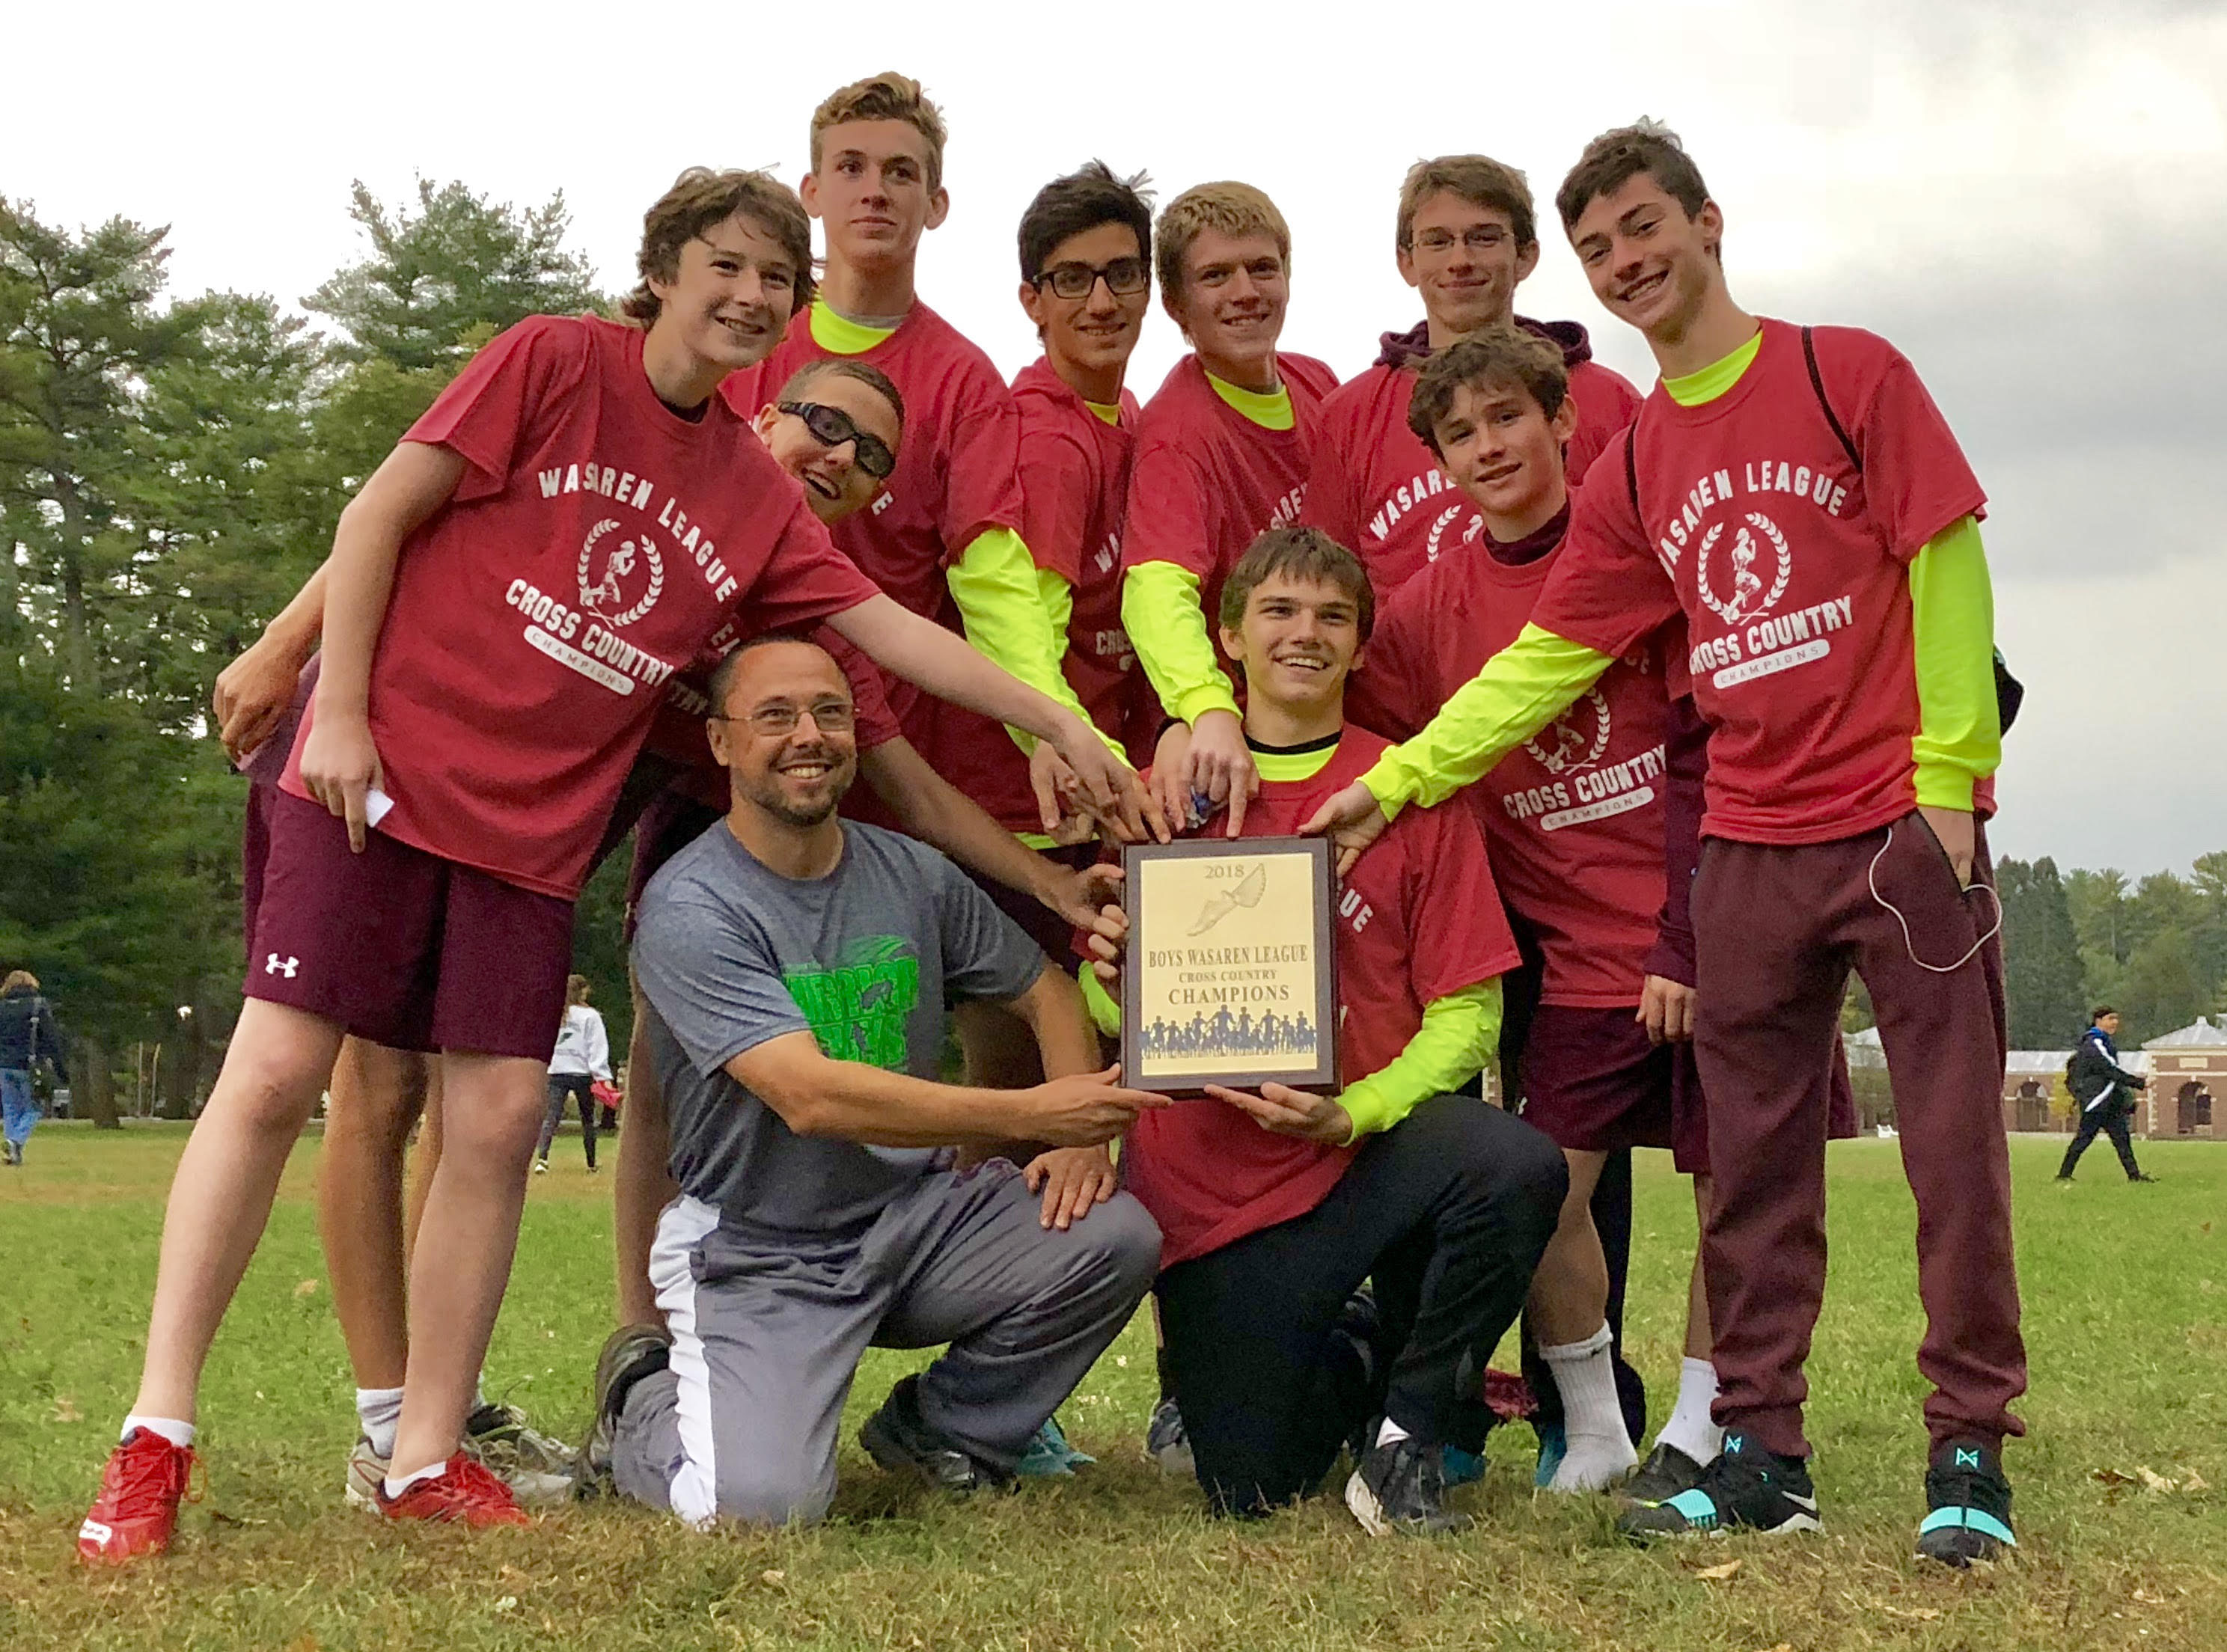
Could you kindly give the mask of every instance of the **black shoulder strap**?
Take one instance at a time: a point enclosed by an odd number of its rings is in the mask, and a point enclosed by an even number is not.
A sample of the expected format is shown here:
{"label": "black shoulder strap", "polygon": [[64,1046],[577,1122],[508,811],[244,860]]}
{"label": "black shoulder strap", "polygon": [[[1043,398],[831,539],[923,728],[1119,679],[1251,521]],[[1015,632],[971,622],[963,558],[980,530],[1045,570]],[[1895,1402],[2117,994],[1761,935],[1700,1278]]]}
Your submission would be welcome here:
{"label": "black shoulder strap", "polygon": [[1640,522],[1643,533],[1644,522],[1637,482],[1636,456],[1636,432],[1639,414],[1637,411],[1626,429],[1624,466],[1628,488],[1635,520]]}
{"label": "black shoulder strap", "polygon": [[1848,434],[1835,414],[1827,397],[1814,345],[1813,328],[1806,325],[1800,330],[1809,375],[1821,410],[1851,464],[1860,476],[1863,468],[1860,457]]}

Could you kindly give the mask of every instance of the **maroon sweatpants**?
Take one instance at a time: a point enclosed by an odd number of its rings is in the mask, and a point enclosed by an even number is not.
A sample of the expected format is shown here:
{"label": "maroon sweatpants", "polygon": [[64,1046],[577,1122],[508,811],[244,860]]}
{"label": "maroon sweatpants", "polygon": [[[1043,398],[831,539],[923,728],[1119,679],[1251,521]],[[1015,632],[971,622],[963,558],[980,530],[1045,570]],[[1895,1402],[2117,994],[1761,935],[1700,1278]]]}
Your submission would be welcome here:
{"label": "maroon sweatpants", "polygon": [[[1960,891],[1946,855],[1916,813],[1884,829],[1826,845],[1775,847],[1713,839],[1705,843],[1692,904],[1699,979],[1695,1049],[1707,1094],[1715,1202],[1704,1244],[1719,1388],[1714,1419],[1780,1454],[1804,1456],[1805,1364],[1826,1279],[1824,1169],[1829,1055],[1848,973],[1854,968],[1869,989],[1892,1078],[1903,1164],[1918,1206],[1918,1286],[1928,1322],[1917,1363],[1934,1388],[1923,1407],[1933,1444],[1963,1437],[1993,1445],[2025,1430],[2007,1407],[2026,1387],[2012,1240],[2007,1148],[1999,1107],[2007,1047],[2000,947],[1994,939],[1966,958],[1996,913],[1988,894]],[[1993,884],[1982,839],[1974,879]]]}

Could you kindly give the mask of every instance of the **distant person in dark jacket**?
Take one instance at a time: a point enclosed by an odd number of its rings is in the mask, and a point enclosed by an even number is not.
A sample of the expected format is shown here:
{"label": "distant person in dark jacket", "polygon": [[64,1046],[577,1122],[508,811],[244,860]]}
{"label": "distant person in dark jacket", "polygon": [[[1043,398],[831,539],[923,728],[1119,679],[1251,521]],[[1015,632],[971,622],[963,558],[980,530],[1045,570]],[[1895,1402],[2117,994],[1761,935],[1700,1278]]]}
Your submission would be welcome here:
{"label": "distant person in dark jacket", "polygon": [[2109,1133],[2129,1182],[2152,1182],[2156,1179],[2141,1172],[2132,1150],[2128,1120],[2134,1093],[2147,1088],[2147,1079],[2121,1068],[2115,1038],[2122,1021],[2110,1006],[2099,1006],[2068,1065],[2066,1082],[2078,1113],[2077,1126],[2056,1178],[2060,1184],[2071,1183],[2077,1161],[2099,1132]]}
{"label": "distant person in dark jacket", "polygon": [[41,1060],[48,1065],[58,1085],[65,1081],[62,1034],[35,976],[21,969],[10,972],[0,984],[0,1141],[5,1142],[0,1160],[11,1168],[22,1163],[23,1148],[40,1114],[32,1086],[33,1071]]}

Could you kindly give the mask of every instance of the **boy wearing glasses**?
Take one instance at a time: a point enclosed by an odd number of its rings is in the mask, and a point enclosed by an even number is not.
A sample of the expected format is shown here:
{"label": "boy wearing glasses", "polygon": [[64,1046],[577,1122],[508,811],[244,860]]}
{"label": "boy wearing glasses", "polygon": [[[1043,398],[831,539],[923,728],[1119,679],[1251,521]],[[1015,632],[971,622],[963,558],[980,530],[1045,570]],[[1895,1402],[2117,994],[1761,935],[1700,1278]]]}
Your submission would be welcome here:
{"label": "boy wearing glasses", "polygon": [[1039,586],[1066,647],[1064,670],[1096,726],[1146,760],[1158,718],[1141,734],[1135,656],[1120,617],[1120,531],[1139,408],[1124,380],[1150,302],[1151,212],[1142,175],[1123,180],[1095,161],[1040,189],[1020,220],[1020,303],[1038,332],[1044,354],[1014,379],[1012,389],[1019,418],[1024,536],[1037,562]]}
{"label": "boy wearing glasses", "polygon": [[[662,869],[645,892],[634,954],[659,1082],[667,1100],[677,1199],[660,1215],[649,1268],[671,1340],[622,1330],[598,1360],[590,1463],[609,1462],[619,1491],[702,1527],[720,1519],[775,1527],[819,1520],[833,1496],[838,1426],[859,1358],[868,1346],[949,1348],[927,1371],[899,1381],[859,1436],[876,1463],[954,1496],[1010,1481],[1031,1438],[1133,1314],[1158,1266],[1159,1232],[1135,1200],[1095,1182],[1047,1222],[1034,1189],[1165,1099],[1120,1088],[1101,1070],[1076,985],[949,862],[909,838],[840,819],[836,807],[858,773],[854,707],[845,676],[825,651],[798,638],[769,635],[742,644],[713,674],[711,745],[729,772],[730,811]],[[1000,1002],[1031,1028],[1050,1080],[1024,1090],[938,1083],[944,1008],[950,998]],[[953,1169],[952,1144],[992,1151],[1017,1139],[1056,1144],[1024,1170],[997,1158],[964,1172]]]}
{"label": "boy wearing glasses", "polygon": [[1394,253],[1401,277],[1421,297],[1426,319],[1407,333],[1384,333],[1376,362],[1324,401],[1303,517],[1361,555],[1385,601],[1420,569],[1482,533],[1482,518],[1407,425],[1407,411],[1417,367],[1434,352],[1486,328],[1512,326],[1547,339],[1562,351],[1577,421],[1566,453],[1567,474],[1577,477],[1636,411],[1640,398],[1627,380],[1592,360],[1586,328],[1573,322],[1541,322],[1514,315],[1516,288],[1535,269],[1540,253],[1533,198],[1522,172],[1487,156],[1469,154],[1418,162],[1407,174],[1399,196]]}
{"label": "boy wearing glasses", "polygon": [[[864,361],[884,373],[906,399],[908,437],[872,506],[833,530],[837,545],[900,605],[963,634],[986,655],[1078,714],[1086,715],[1058,666],[1059,650],[1022,530],[1024,505],[1016,468],[1018,427],[1011,394],[986,356],[916,296],[916,267],[921,235],[942,223],[950,206],[941,177],[945,120],[916,80],[890,72],[839,88],[816,108],[810,124],[810,169],[799,190],[807,210],[823,225],[827,258],[819,294],[757,371],[737,375],[724,389],[731,406],[750,415],[774,399],[770,392],[809,361],[837,358]],[[893,682],[890,697],[907,734],[937,769],[973,795],[1001,794],[1027,785],[1028,762],[993,722],[960,713]],[[1021,823],[1040,825],[1041,811],[1030,808]],[[979,783],[986,764],[997,781]]]}

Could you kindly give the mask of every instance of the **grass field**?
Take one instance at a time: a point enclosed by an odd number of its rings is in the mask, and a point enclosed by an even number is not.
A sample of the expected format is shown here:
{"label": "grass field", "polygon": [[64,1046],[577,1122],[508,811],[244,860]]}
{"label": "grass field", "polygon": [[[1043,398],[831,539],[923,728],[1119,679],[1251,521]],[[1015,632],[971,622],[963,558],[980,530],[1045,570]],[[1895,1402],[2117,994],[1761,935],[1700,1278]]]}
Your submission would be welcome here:
{"label": "grass field", "polygon": [[[1333,1498],[1255,1526],[1208,1521],[1194,1488],[1166,1481],[1141,1459],[1137,1442],[1154,1392],[1148,1326],[1134,1324],[1062,1413],[1072,1438],[1103,1460],[1081,1477],[960,1508],[935,1506],[879,1473],[847,1443],[834,1519],[803,1534],[693,1535],[649,1513],[601,1505],[561,1512],[530,1532],[389,1531],[340,1502],[352,1387],[330,1311],[309,1200],[316,1145],[298,1149],[267,1239],[214,1352],[203,1406],[207,1486],[172,1554],[121,1579],[79,1572],[71,1539],[134,1385],[164,1191],[183,1127],[144,1125],[106,1137],[71,1125],[41,1128],[22,1170],[0,1171],[0,1648],[606,1649],[779,1648],[1496,1649],[2143,1649],[2227,1647],[2227,1146],[2145,1145],[2160,1185],[2128,1188],[2105,1150],[2070,1190],[2052,1187],[2056,1144],[2015,1143],[2020,1255],[2034,1383],[2023,1408],[2032,1435],[2011,1451],[2023,1547],[2011,1564],[1959,1576],[1910,1558],[1923,1472],[1911,1210],[1892,1143],[1862,1140],[1832,1149],[1832,1284],[1810,1369],[1817,1477],[1829,1534],[1815,1540],[1739,1539],[1642,1553],[1614,1540],[1601,1503],[1534,1498],[1528,1429],[1499,1431],[1486,1483],[1460,1496],[1481,1520],[1472,1534],[1444,1543],[1367,1540]],[[568,1435],[584,1424],[590,1365],[610,1312],[608,1178],[588,1179],[569,1139],[533,1186],[519,1266],[488,1365],[488,1385]],[[1662,1155],[1643,1155],[1631,1336],[1634,1356],[1667,1404],[1692,1217]],[[858,1386],[852,1428],[916,1358],[872,1355]]]}

